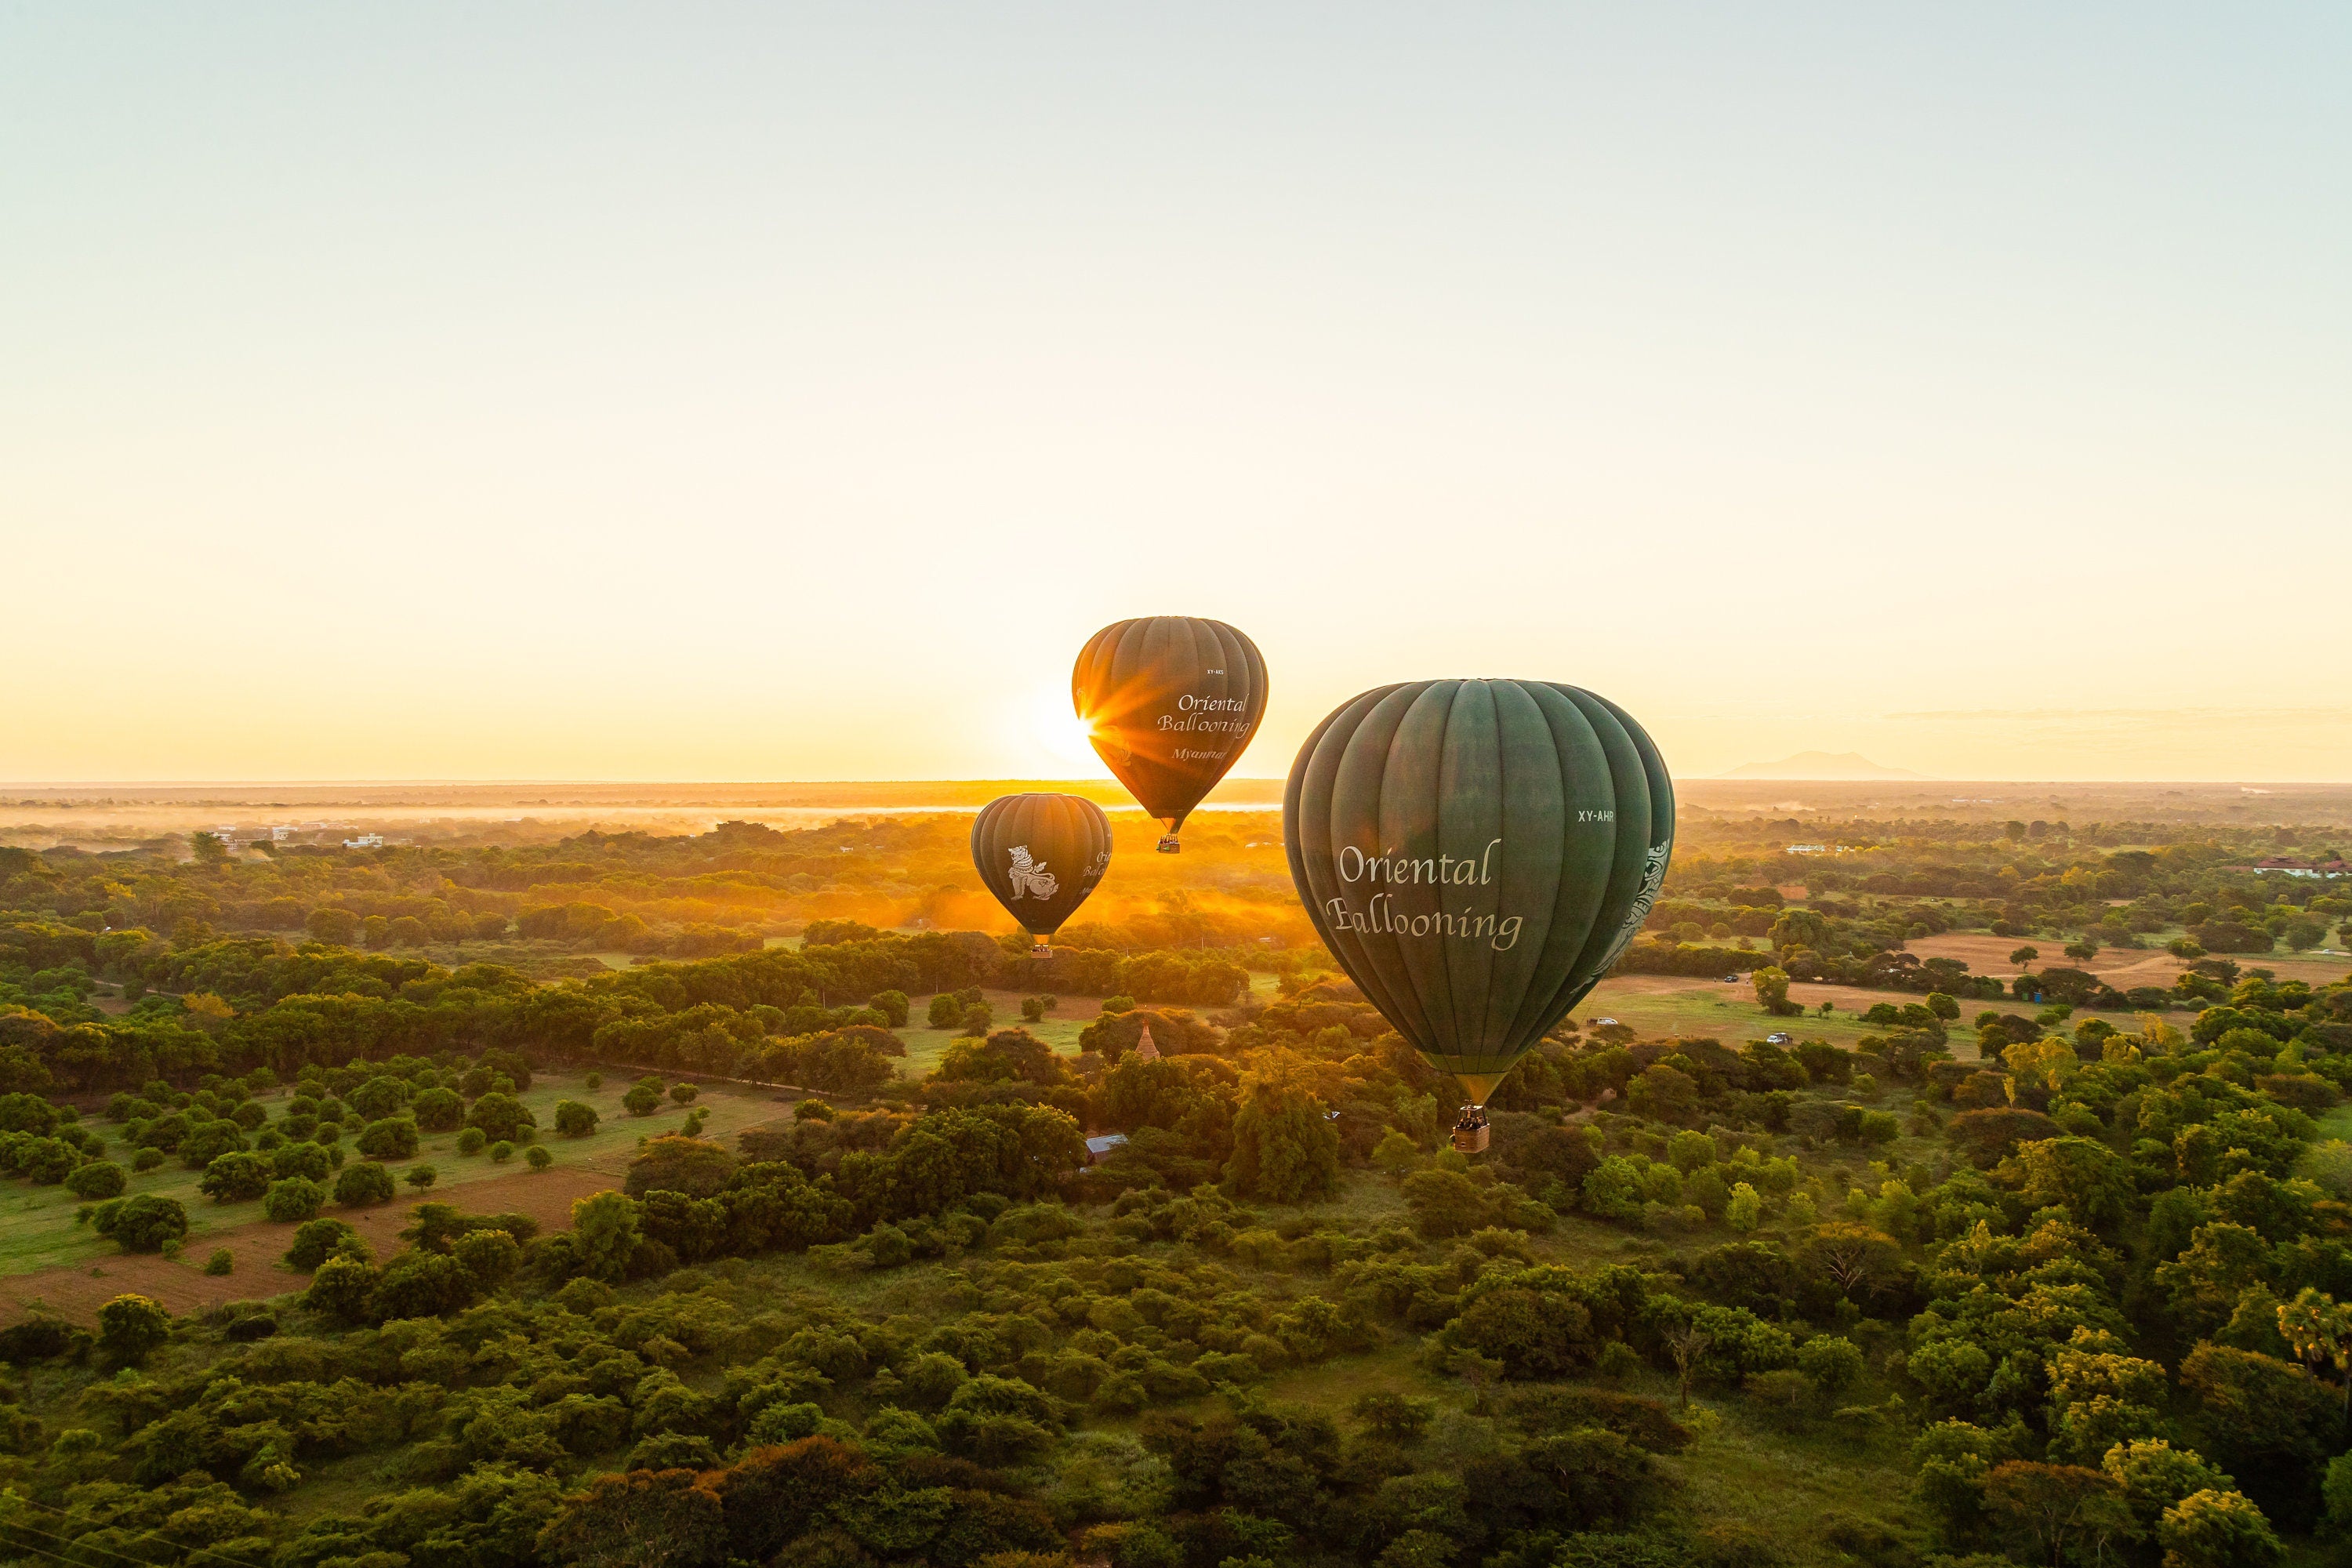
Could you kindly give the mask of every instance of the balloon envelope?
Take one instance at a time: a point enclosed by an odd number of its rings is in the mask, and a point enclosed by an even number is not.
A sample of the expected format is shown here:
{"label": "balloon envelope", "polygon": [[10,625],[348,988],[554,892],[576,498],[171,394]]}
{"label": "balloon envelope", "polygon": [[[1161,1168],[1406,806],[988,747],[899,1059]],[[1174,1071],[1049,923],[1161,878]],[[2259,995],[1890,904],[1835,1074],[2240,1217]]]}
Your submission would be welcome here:
{"label": "balloon envelope", "polygon": [[1064,794],[1026,794],[996,798],[982,809],[973,825],[970,840],[974,865],[989,889],[1025,929],[1041,939],[1050,937],[1090,895],[1107,870],[1111,855],[1111,832],[1106,815],[1092,803]]}
{"label": "balloon envelope", "polygon": [[1652,741],[1624,711],[1591,693],[1559,684],[1497,679],[1417,681],[1366,691],[1328,716],[1304,744],[1289,774],[1285,801],[1285,837],[1297,889],[1334,957],[1401,1035],[1438,1068],[1460,1077],[1479,1106],[1515,1061],[1594,986],[1638,931],[1655,900],[1670,858],[1674,827],[1672,785]]}
{"label": "balloon envelope", "polygon": [[1184,819],[1245,750],[1265,710],[1267,686],[1264,660],[1250,638],[1223,622],[1182,616],[1154,616],[1115,623],[1094,635],[1080,653],[1072,675],[1073,700],[1097,752],[1146,810],[1169,826],[1160,847],[1172,851]]}

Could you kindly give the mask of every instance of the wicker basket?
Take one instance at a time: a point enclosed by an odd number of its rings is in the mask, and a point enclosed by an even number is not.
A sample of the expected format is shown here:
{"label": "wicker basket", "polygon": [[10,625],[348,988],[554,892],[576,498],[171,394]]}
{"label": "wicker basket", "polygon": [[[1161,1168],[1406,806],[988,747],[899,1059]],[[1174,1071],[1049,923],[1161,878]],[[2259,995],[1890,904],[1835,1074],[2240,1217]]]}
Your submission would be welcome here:
{"label": "wicker basket", "polygon": [[1482,1152],[1488,1148],[1490,1141],[1490,1126],[1483,1120],[1474,1124],[1457,1124],[1452,1132],[1452,1143],[1454,1150],[1465,1155]]}

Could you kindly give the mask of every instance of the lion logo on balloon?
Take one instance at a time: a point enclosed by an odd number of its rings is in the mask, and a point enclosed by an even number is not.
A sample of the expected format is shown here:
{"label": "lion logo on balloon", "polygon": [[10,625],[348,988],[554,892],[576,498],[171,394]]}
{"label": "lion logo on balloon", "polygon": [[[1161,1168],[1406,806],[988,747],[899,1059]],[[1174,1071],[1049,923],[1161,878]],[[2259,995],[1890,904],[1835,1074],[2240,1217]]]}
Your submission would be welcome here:
{"label": "lion logo on balloon", "polygon": [[1046,868],[1045,863],[1034,860],[1027,846],[1011,847],[1009,876],[1012,900],[1033,896],[1041,900],[1051,900],[1058,890],[1058,880]]}

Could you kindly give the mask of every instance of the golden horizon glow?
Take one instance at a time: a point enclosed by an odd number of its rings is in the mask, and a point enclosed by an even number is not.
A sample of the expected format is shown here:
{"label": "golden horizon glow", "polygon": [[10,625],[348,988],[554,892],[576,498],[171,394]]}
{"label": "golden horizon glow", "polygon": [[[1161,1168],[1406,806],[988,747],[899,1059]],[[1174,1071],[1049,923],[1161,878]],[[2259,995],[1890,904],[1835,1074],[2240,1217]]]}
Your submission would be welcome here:
{"label": "golden horizon glow", "polygon": [[2352,780],[2352,680],[2334,596],[2351,574],[2352,204],[2315,198],[2352,125],[2327,20],[2214,12],[2140,17],[2126,37],[2091,16],[1709,7],[1705,21],[1639,9],[1067,11],[1042,36],[989,5],[928,17],[920,43],[887,13],[325,11],[257,2],[227,20],[37,6],[0,15],[0,782],[420,778],[741,781],[1103,776],[1033,704],[1106,623],[1168,612],[1229,620],[1265,652],[1272,702],[1234,776],[1276,777],[1322,716],[1369,686],[1465,672],[1575,681],[1624,705],[1686,778],[1818,749],[1942,779]]}

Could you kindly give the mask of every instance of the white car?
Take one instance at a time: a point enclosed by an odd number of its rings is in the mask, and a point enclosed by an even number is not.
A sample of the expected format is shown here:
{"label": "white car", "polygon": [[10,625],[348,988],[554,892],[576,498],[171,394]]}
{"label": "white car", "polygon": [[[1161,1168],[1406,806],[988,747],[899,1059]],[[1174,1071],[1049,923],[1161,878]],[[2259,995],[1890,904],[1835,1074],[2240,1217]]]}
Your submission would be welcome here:
{"label": "white car", "polygon": [[1766,1043],[1776,1046],[1786,1046],[1793,1044],[1793,1038],[1789,1033],[1777,1031],[1768,1035]]}

